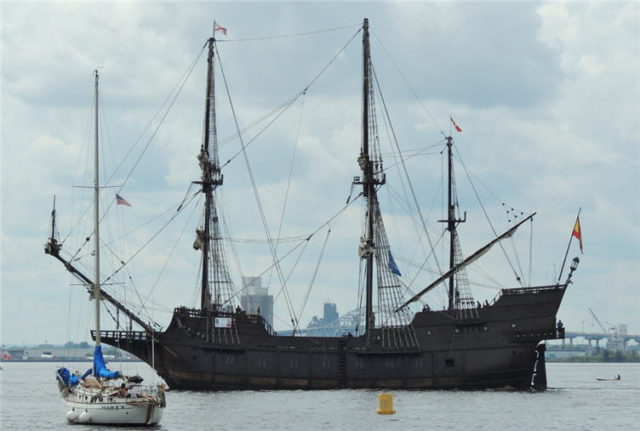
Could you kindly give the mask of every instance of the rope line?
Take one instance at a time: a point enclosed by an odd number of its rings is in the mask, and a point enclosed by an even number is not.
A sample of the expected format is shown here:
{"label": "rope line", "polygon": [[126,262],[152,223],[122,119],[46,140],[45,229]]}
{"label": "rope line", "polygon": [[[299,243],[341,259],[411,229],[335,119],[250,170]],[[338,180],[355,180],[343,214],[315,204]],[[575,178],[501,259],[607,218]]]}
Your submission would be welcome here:
{"label": "rope line", "polygon": [[[471,180],[469,172],[461,157],[456,145],[454,146],[458,159],[463,167],[463,168],[471,186],[475,196],[494,235],[497,237],[498,235],[489,217],[485,207],[483,203],[480,198],[476,188],[474,184]],[[514,274],[517,281],[523,286],[523,282],[521,277],[519,276],[504,247],[501,242],[497,242],[504,255],[510,267]]]}
{"label": "rope line", "polygon": [[385,114],[389,122],[390,130],[393,137],[393,141],[400,160],[403,171],[407,180],[414,203],[418,212],[421,223],[429,244],[431,248],[433,256],[439,271],[442,272],[439,261],[436,254],[433,253],[435,249],[427,228],[426,223],[422,215],[415,191],[406,167],[404,159],[400,150],[396,135],[392,125],[385,100],[380,87],[376,72],[372,65],[373,76],[378,90],[378,94],[381,100]]}
{"label": "rope line", "polygon": [[402,71],[382,42],[380,38],[379,39],[374,31],[374,36],[389,59],[405,83],[411,91],[415,97],[418,102],[427,114],[433,123],[443,136],[446,136],[442,129],[433,116],[423,103],[416,91],[411,85],[406,77],[402,72]]}
{"label": "rope line", "polygon": [[228,100],[236,128],[238,132],[238,137],[242,149],[242,153],[249,176],[259,213],[275,266],[284,294],[286,303],[292,320],[295,326],[296,316],[287,290],[285,281],[279,264],[271,235],[269,229],[266,217],[258,190],[257,185],[246,150],[246,147],[243,140],[234,106],[232,101],[228,84],[220,56],[216,46],[216,52],[218,55],[218,62],[223,79]]}
{"label": "rope line", "polygon": [[337,31],[358,26],[359,28],[363,25],[359,23],[357,24],[352,24],[339,27],[329,28],[321,30],[316,30],[307,32],[288,34],[282,35],[266,36],[250,38],[236,39],[232,39],[216,40],[216,42],[223,42],[227,43],[232,42],[237,42],[258,41],[291,38],[312,35],[317,34]]}

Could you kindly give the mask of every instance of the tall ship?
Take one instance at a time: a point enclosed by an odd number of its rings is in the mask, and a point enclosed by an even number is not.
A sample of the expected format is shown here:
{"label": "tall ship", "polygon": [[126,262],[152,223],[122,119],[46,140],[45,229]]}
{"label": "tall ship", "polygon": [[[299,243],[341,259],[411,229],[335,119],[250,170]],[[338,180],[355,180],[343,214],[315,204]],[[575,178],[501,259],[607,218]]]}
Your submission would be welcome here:
{"label": "tall ship", "polygon": [[[103,288],[102,299],[130,321],[127,329],[92,331],[93,338],[127,351],[151,365],[172,389],[205,390],[270,389],[400,388],[410,389],[475,389],[507,387],[517,389],[545,390],[547,386],[544,357],[546,340],[564,338],[564,327],[555,317],[579,260],[574,259],[566,279],[547,285],[502,289],[493,301],[481,303],[472,297],[465,281],[465,269],[536,215],[521,216],[505,233],[494,233],[492,241],[466,257],[462,255],[457,227],[467,219],[459,214],[452,165],[454,139],[447,135],[442,143],[448,165],[446,185],[447,214],[441,221],[448,238],[448,264],[431,283],[409,290],[394,257],[385,227],[379,194],[387,181],[380,148],[374,99],[377,79],[371,61],[368,19],[357,31],[362,34],[362,108],[360,152],[352,155],[361,171],[350,186],[359,193],[346,204],[362,201],[364,221],[354,260],[359,258],[361,286],[343,286],[361,299],[362,326],[355,333],[328,337],[306,336],[296,332],[296,320],[292,317],[293,331],[279,335],[261,313],[239,307],[232,283],[221,228],[218,192],[223,185],[222,167],[218,156],[214,61],[217,55],[216,26],[206,45],[208,51],[203,140],[198,157],[202,177],[195,183],[204,199],[203,222],[197,227],[194,248],[200,252],[199,308],[177,306],[169,323],[164,331],[142,318]],[[62,244],[53,232],[44,250],[57,259],[91,291],[93,280],[79,269],[63,252]],[[424,295],[444,285],[447,299],[446,307],[436,310],[420,303]],[[274,270],[281,284],[286,285],[286,275],[277,267],[283,253],[270,243]]]}

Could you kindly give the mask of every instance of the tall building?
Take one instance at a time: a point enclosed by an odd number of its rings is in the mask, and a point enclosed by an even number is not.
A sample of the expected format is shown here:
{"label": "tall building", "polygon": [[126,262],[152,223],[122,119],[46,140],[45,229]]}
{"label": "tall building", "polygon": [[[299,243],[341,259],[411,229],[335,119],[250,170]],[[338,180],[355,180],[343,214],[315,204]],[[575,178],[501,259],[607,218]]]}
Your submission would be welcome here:
{"label": "tall building", "polygon": [[326,324],[329,324],[334,322],[338,320],[339,316],[336,305],[335,303],[331,303],[327,302],[328,303],[324,303],[324,308],[323,312],[324,314],[323,319]]}
{"label": "tall building", "polygon": [[243,294],[240,300],[242,309],[249,314],[259,314],[273,327],[273,296],[268,294],[268,287],[262,287],[260,277],[247,277],[243,276],[242,278]]}

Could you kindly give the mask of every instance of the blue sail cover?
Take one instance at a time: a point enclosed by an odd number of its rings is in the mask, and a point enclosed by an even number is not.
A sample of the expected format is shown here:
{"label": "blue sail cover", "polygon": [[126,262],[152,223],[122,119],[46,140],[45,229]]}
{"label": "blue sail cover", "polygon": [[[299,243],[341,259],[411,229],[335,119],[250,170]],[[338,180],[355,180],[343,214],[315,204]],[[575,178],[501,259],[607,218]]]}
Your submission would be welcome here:
{"label": "blue sail cover", "polygon": [[113,379],[117,378],[121,376],[120,372],[116,371],[112,371],[108,370],[105,363],[100,345],[95,347],[94,354],[94,365],[93,369],[95,377],[99,377]]}
{"label": "blue sail cover", "polygon": [[68,369],[64,367],[61,367],[56,371],[58,378],[62,381],[65,386],[70,386],[70,377],[71,375]]}
{"label": "blue sail cover", "polygon": [[69,370],[64,367],[62,367],[57,370],[57,374],[60,379],[66,387],[77,385],[80,381],[92,373],[92,369],[88,369],[83,375],[78,377],[75,373],[71,374]]}

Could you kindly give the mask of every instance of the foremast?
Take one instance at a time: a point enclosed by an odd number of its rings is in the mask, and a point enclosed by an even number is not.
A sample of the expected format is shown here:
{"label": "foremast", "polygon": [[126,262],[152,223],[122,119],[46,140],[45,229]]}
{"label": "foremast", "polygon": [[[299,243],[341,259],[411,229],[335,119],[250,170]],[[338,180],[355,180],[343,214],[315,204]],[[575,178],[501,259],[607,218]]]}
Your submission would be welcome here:
{"label": "foremast", "polygon": [[[202,173],[199,183],[205,196],[203,227],[196,229],[196,241],[194,245],[194,249],[200,249],[202,254],[201,277],[201,310],[208,310],[222,305],[222,293],[230,298],[230,281],[220,229],[214,190],[223,184],[223,177],[220,167],[218,153],[215,101],[215,81],[214,66],[215,36],[208,39],[207,75],[203,140],[198,158]],[[213,297],[212,299],[211,285],[213,284]],[[223,292],[226,287],[227,291]]]}

